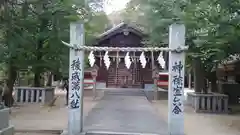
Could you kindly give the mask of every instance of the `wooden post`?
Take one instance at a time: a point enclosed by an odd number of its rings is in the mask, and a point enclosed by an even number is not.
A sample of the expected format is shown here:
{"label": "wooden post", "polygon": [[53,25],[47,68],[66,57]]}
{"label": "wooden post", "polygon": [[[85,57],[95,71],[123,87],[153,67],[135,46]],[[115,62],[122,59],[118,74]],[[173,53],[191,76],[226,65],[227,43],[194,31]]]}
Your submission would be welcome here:
{"label": "wooden post", "polygon": [[154,91],[153,100],[158,100],[158,87],[157,83],[158,85],[159,71],[158,69],[155,65],[153,69],[152,67],[152,77],[154,81]]}
{"label": "wooden post", "polygon": [[[169,134],[172,135],[184,135],[184,110],[183,106],[184,94],[184,77],[185,57],[185,53],[183,52],[169,52],[169,75],[168,104],[168,122]],[[183,47],[185,44],[185,26],[180,24],[173,24],[170,26],[169,33],[169,48],[171,49],[175,49],[179,47]]]}
{"label": "wooden post", "polygon": [[95,100],[97,96],[96,91],[96,76],[94,76],[93,79],[93,100]]}
{"label": "wooden post", "polygon": [[133,67],[134,76],[132,77],[133,79],[132,83],[135,84],[137,80],[137,71],[136,58],[136,52],[134,50],[133,54],[134,68]]}
{"label": "wooden post", "polygon": [[152,50],[151,55],[151,59],[152,69],[152,71],[154,67],[155,69],[155,66],[154,61],[155,63],[154,58],[154,52]]}
{"label": "wooden post", "polygon": [[95,64],[95,66],[91,72],[91,74],[93,78],[93,100],[95,100],[96,96],[97,98],[96,85],[96,78],[98,74],[98,68]]}
{"label": "wooden post", "polygon": [[155,62],[154,59],[154,53],[152,50],[151,55],[151,62],[152,66],[151,64],[152,68],[154,83],[154,87],[155,85],[154,90],[154,100],[156,100],[157,102],[158,98],[158,84],[157,86],[158,80],[157,82],[158,78],[158,70],[154,63]]}
{"label": "wooden post", "polygon": [[191,89],[192,88],[192,84],[191,86],[192,82],[192,76],[190,72],[189,71],[188,80],[188,88]]}
{"label": "wooden post", "polygon": [[102,66],[102,58],[101,51],[99,51],[99,53],[100,63],[99,64],[101,68]]}
{"label": "wooden post", "polygon": [[[69,65],[69,101],[68,110],[69,108],[68,117],[68,135],[76,135],[82,132],[83,126],[83,98],[84,68],[84,50],[76,51],[74,49],[70,48]],[[70,26],[70,44],[79,45],[84,45],[84,28],[83,24],[75,23],[71,23]]]}
{"label": "wooden post", "polygon": [[154,79],[154,87],[155,85],[154,90],[154,100],[156,100],[157,102],[158,98],[158,77],[156,72]]}

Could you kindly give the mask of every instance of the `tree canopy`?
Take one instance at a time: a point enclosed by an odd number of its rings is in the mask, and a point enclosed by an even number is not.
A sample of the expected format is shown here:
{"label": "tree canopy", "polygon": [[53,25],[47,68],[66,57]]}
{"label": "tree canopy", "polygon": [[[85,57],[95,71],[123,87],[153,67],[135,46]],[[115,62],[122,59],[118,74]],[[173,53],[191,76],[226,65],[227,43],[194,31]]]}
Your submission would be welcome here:
{"label": "tree canopy", "polygon": [[151,45],[162,45],[168,43],[168,28],[170,24],[175,23],[181,23],[185,24],[186,28],[186,43],[189,47],[187,54],[187,61],[189,70],[193,69],[197,69],[199,70],[194,72],[202,71],[200,76],[203,75],[201,80],[205,77],[207,77],[214,67],[218,65],[222,60],[226,58],[231,54],[237,54],[240,52],[240,48],[238,44],[240,39],[239,28],[240,23],[239,22],[240,17],[239,12],[240,1],[236,0],[204,0],[200,1],[192,0],[131,0],[128,4],[126,9],[122,13],[122,21],[126,21],[132,23],[136,23],[144,28],[144,31],[150,35],[148,39]]}
{"label": "tree canopy", "polygon": [[49,72],[53,74],[68,73],[68,57],[69,49],[62,44],[60,40],[69,41],[69,23],[75,21],[79,21],[85,24],[86,44],[90,43],[95,36],[103,32],[109,23],[107,17],[102,9],[103,0],[31,0],[5,0],[0,2],[0,53],[1,59],[0,61],[2,70],[4,70],[6,74],[6,82],[11,92],[19,71],[27,71],[33,73],[34,78],[33,81],[33,85],[38,87],[43,85],[42,79],[45,72]]}

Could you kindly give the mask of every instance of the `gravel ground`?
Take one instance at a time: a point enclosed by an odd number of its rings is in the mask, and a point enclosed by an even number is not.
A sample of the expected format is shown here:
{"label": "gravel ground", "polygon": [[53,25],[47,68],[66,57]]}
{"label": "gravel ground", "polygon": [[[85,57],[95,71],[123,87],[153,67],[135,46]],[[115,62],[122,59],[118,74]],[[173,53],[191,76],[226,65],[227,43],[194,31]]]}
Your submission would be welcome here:
{"label": "gravel ground", "polygon": [[[67,126],[67,109],[65,105],[64,96],[65,93],[58,91],[57,94],[61,96],[56,100],[56,106],[50,108],[41,106],[37,104],[20,105],[17,107],[12,108],[11,113],[11,121],[10,119],[11,124],[15,126],[16,131],[15,135],[55,135],[61,130],[65,129]],[[186,135],[236,135],[240,134],[240,114],[230,115],[199,114],[194,113],[192,109],[188,107],[185,107],[185,131]],[[168,111],[167,107],[167,103],[166,99],[161,101],[153,102],[152,104],[162,119],[163,117],[167,123],[167,115]],[[93,101],[91,96],[91,92],[85,92],[84,103],[84,115],[86,116],[91,109],[97,104],[99,100]]]}
{"label": "gravel ground", "polygon": [[[205,114],[201,113],[195,113],[191,107],[185,106],[185,131],[186,135],[239,135],[240,133],[240,114],[230,115]],[[155,107],[158,112],[160,116],[165,118],[166,122],[168,118],[168,111],[167,100],[162,100],[160,101],[156,101],[152,103]]]}
{"label": "gravel ground", "polygon": [[[51,108],[43,106],[41,106],[38,104],[32,104],[18,105],[18,107],[15,107],[11,109],[10,123],[14,126],[16,131],[15,135],[50,135],[59,134],[60,131],[67,128],[67,108],[65,105],[65,93],[59,90],[57,90],[56,95],[57,95],[61,96],[57,99],[55,106]],[[98,100],[92,101],[91,91],[88,91],[84,93],[84,116],[86,116],[91,109],[95,106],[98,101]]]}

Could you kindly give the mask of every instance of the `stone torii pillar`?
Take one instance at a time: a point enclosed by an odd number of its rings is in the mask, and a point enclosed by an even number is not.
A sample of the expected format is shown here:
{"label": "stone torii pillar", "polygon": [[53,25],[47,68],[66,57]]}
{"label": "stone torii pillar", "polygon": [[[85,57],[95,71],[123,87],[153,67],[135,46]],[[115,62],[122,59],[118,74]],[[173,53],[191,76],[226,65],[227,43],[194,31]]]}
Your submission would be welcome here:
{"label": "stone torii pillar", "polygon": [[176,48],[176,50],[174,51],[170,51],[169,54],[169,78],[168,99],[168,122],[169,134],[172,135],[184,135],[184,106],[183,108],[184,100],[184,76],[185,70],[184,72],[185,62],[185,52],[177,49],[185,46],[185,26],[180,24],[172,24],[169,29],[169,48],[172,48],[170,49]]}
{"label": "stone torii pillar", "polygon": [[[70,48],[69,59],[69,101],[68,110],[69,108],[68,115],[68,131],[67,135],[76,135],[80,134],[83,130],[83,96],[84,84],[83,86],[84,78],[84,50],[75,50],[74,48]],[[72,44],[75,46],[80,46],[84,45],[84,25],[79,23],[71,23],[70,26],[70,44]]]}

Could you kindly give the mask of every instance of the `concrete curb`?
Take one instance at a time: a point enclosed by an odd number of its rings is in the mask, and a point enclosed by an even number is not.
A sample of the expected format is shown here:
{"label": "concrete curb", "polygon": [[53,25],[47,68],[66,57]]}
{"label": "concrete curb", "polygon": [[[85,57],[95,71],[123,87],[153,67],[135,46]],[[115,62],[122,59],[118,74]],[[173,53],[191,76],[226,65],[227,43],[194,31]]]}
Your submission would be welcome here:
{"label": "concrete curb", "polygon": [[86,132],[86,135],[158,135],[160,134],[150,133],[140,133],[126,132],[112,132],[98,131],[90,131]]}
{"label": "concrete curb", "polygon": [[14,127],[15,126],[11,125],[6,128],[0,130],[0,135],[14,135]]}

